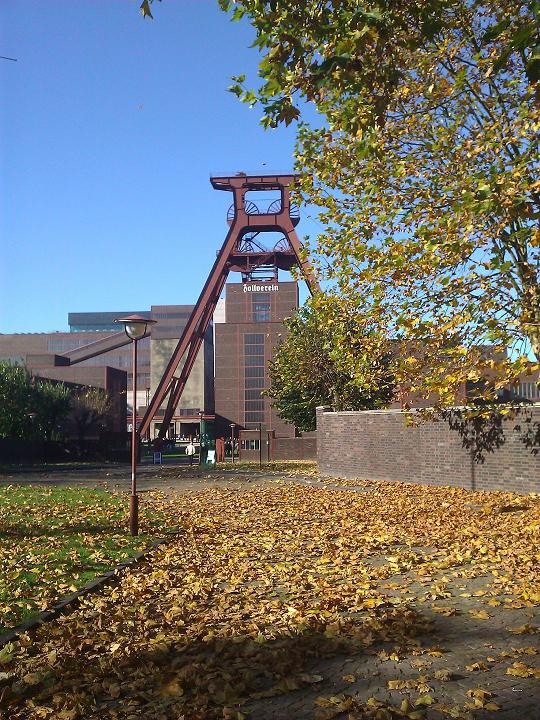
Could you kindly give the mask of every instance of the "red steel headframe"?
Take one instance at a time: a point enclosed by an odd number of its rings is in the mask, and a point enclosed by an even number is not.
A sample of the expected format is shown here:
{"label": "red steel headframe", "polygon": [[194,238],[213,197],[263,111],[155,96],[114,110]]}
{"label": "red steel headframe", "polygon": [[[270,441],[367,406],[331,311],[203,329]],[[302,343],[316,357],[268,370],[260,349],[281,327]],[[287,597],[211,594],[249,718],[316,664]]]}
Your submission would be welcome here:
{"label": "red steel headframe", "polygon": [[[309,262],[301,256],[302,247],[295,230],[290,211],[290,187],[296,179],[294,175],[257,176],[240,174],[232,176],[215,176],[210,179],[214,188],[233,192],[234,202],[234,216],[228,232],[197,302],[147,409],[138,431],[140,436],[146,433],[152,421],[168,395],[167,405],[158,436],[162,439],[166,433],[182,394],[230,270],[230,259],[239,241],[248,232],[281,232],[287,239],[311,293],[320,289]],[[245,195],[248,191],[279,190],[282,195],[279,212],[251,214],[246,213]],[[174,375],[184,355],[185,360],[179,375]]]}

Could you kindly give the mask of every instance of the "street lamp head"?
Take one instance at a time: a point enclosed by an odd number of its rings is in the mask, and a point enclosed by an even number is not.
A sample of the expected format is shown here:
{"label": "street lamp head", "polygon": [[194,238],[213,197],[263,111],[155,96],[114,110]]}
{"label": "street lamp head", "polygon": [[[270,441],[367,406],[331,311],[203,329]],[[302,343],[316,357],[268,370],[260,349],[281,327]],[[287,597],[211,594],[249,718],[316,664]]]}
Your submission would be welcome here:
{"label": "street lamp head", "polygon": [[148,325],[155,323],[157,321],[137,315],[132,315],[125,317],[116,319],[115,322],[118,323],[123,324],[126,335],[133,340],[138,340],[142,338],[146,335]]}

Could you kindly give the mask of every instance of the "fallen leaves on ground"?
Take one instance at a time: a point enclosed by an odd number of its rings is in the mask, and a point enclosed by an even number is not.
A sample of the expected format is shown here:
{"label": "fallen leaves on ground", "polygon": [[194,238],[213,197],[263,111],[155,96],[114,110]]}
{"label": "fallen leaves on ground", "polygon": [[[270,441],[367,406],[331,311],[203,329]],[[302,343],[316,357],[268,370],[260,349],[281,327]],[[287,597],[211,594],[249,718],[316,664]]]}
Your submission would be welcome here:
{"label": "fallen leaves on ground", "polygon": [[0,633],[51,605],[53,601],[78,590],[91,579],[147,546],[151,538],[162,537],[168,520],[166,510],[169,506],[158,492],[145,496],[145,509],[140,536],[134,539],[127,531],[127,496],[83,487],[16,486],[0,486]]}
{"label": "fallen leaves on ground", "polygon": [[[81,608],[0,651],[0,706],[11,720],[107,718],[120,720],[136,718],[194,720],[249,717],[249,709],[269,698],[312,692],[311,716],[325,720],[347,712],[350,718],[426,718],[432,711],[452,717],[467,717],[478,709],[497,710],[491,693],[478,687],[468,697],[450,704],[439,699],[454,677],[451,651],[433,633],[433,621],[424,613],[432,604],[485,603],[496,596],[502,608],[534,608],[532,596],[539,585],[540,502],[537,497],[527,498],[527,511],[495,512],[515,502],[511,494],[469,493],[459,489],[369,483],[370,492],[335,491],[289,484],[236,492],[218,487],[178,498],[175,522],[182,532],[166,546],[153,551],[146,563],[125,573],[117,586],[83,600]],[[330,693],[318,664],[332,658],[360,658],[370,656],[384,664],[419,658],[422,675],[395,688],[398,699],[356,696],[353,673],[340,679],[349,689]],[[459,600],[450,585],[483,578],[482,594]],[[498,658],[527,681],[536,682],[535,667],[518,660]],[[536,626],[522,625],[508,632],[509,651],[520,633],[531,643]],[[486,657],[476,659],[483,680],[490,673]],[[430,672],[430,662],[446,662],[448,673]],[[456,616],[459,622],[474,622],[474,617],[467,612]],[[449,622],[454,617],[434,612],[432,616]],[[489,512],[468,507],[472,501]],[[398,586],[390,579],[400,573]],[[477,667],[469,675],[477,681]]]}

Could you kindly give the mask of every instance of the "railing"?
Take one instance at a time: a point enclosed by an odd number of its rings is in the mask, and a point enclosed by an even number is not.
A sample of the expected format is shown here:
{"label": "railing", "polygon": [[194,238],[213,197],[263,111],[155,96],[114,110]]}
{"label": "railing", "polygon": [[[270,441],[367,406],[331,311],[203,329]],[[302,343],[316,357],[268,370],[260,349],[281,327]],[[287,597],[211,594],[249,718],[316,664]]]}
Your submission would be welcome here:
{"label": "railing", "polygon": [[[281,200],[273,200],[266,209],[260,209],[253,201],[246,201],[244,204],[244,209],[247,215],[268,215],[279,214],[281,211]],[[289,213],[292,220],[299,219],[300,215],[298,206],[294,204],[291,204]],[[235,207],[233,203],[229,208],[227,214],[227,221],[232,221],[235,216]]]}
{"label": "railing", "polygon": [[238,176],[257,177],[278,177],[282,176],[289,177],[295,175],[295,172],[290,170],[282,171],[273,171],[271,172],[267,169],[258,168],[260,169],[252,169],[245,171],[210,171],[210,178],[226,178]]}

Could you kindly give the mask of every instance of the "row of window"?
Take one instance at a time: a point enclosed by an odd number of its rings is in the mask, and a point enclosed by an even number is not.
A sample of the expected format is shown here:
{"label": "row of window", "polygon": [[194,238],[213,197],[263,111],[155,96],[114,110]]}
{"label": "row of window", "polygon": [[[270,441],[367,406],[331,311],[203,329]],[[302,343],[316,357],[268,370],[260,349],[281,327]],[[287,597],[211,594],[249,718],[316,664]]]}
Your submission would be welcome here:
{"label": "row of window", "polygon": [[250,377],[245,379],[245,390],[257,388],[262,390],[264,387],[264,376],[260,377]]}
{"label": "row of window", "polygon": [[61,353],[81,347],[81,346],[89,343],[88,339],[78,338],[71,339],[67,338],[67,339],[61,338],[63,339],[49,339],[47,343],[48,350],[51,352],[57,352]]}
{"label": "row of window", "polygon": [[[89,340],[86,338],[52,338],[47,341],[47,348],[49,352],[62,354],[63,353],[83,347],[89,344]],[[138,341],[138,349],[150,349],[150,337],[146,337]],[[117,355],[116,358],[131,358],[131,354],[128,347],[124,355]],[[99,364],[103,364],[103,356],[96,356],[100,359]],[[113,356],[106,355],[107,358],[113,360]]]}
{"label": "row of window", "polygon": [[264,364],[264,355],[263,354],[259,355],[245,355],[245,365],[250,367],[261,366]]}
{"label": "row of window", "polygon": [[264,366],[258,367],[245,367],[245,378],[255,378],[259,377],[264,378]]}
{"label": "row of window", "polygon": [[74,333],[77,332],[112,332],[110,333],[118,332],[118,325],[101,325],[98,324],[94,325],[70,325],[70,332]]}
{"label": "row of window", "polygon": [[246,333],[244,336],[244,342],[245,346],[253,344],[254,345],[264,345],[264,333]]}
{"label": "row of window", "polygon": [[519,396],[532,400],[540,398],[540,384],[532,382],[522,382],[516,387],[514,392]]}
{"label": "row of window", "polygon": [[173,319],[188,318],[192,315],[191,311],[186,311],[182,312],[174,312],[166,313],[168,312],[158,313],[154,313],[152,317],[155,319]]}
{"label": "row of window", "polygon": [[251,295],[252,309],[252,322],[269,322],[271,319],[271,306],[270,295],[267,293],[254,293]]}
{"label": "row of window", "polygon": [[[137,384],[138,390],[144,390],[150,387],[150,373],[137,373]],[[132,388],[132,376],[133,375],[129,374],[127,380],[127,387],[130,391]]]}
{"label": "row of window", "polygon": [[245,388],[245,397],[246,401],[257,400],[261,399],[261,389],[249,389]]}
{"label": "row of window", "polygon": [[241,443],[241,449],[246,450],[259,450],[260,448],[260,440],[258,439],[249,439],[247,440],[242,440]]}
{"label": "row of window", "polygon": [[[265,402],[260,393],[264,385],[264,333],[246,333],[244,337],[244,361],[245,367],[244,390],[244,427],[256,427],[258,423],[264,422],[264,408]],[[268,303],[261,303],[261,295],[257,294],[253,299],[253,321],[266,321],[270,319],[270,305],[268,296]]]}

